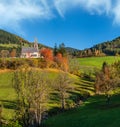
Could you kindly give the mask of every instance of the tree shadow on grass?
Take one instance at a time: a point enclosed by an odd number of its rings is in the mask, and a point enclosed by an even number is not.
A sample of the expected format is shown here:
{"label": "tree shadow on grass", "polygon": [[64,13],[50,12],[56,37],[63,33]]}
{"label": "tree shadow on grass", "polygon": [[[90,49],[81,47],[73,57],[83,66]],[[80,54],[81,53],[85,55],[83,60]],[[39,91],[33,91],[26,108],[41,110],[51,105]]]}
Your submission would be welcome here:
{"label": "tree shadow on grass", "polygon": [[90,98],[90,101],[89,99],[87,105],[86,103],[87,107],[88,107],[92,109],[104,110],[108,110],[116,108],[120,108],[120,101],[119,100],[120,94],[116,94],[116,95],[111,96],[109,105],[106,100],[106,96],[104,95],[95,95],[94,97]]}
{"label": "tree shadow on grass", "polygon": [[59,101],[59,94],[57,93],[51,93],[50,99],[54,101]]}
{"label": "tree shadow on grass", "polygon": [[85,91],[88,92],[88,91],[94,93],[95,91],[93,86],[87,84],[81,83],[76,83],[77,86],[79,86],[75,89],[79,91],[80,90],[84,91],[85,93]]}
{"label": "tree shadow on grass", "polygon": [[4,108],[9,109],[17,109],[17,103],[14,101],[4,100],[0,100],[1,104],[2,103]]}

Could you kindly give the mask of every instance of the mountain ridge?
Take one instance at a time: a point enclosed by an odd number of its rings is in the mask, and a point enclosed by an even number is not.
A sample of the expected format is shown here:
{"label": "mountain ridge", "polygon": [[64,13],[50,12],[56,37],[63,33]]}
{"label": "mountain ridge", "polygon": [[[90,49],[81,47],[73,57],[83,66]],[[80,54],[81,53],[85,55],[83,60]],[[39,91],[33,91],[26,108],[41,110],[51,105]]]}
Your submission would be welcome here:
{"label": "mountain ridge", "polygon": [[[116,55],[120,55],[120,36],[110,41],[103,42],[95,45],[89,48],[82,50],[77,49],[70,47],[65,47],[68,53],[69,54],[76,57],[81,57],[98,56],[102,56],[107,55],[111,56]],[[31,46],[29,47],[33,46],[33,42],[28,42],[30,41],[26,40],[23,38],[15,34],[13,34],[4,30],[0,29],[0,51],[4,49],[7,50],[11,51],[13,49],[19,50],[17,51],[20,52],[20,47],[24,46],[26,47]],[[53,49],[53,48],[40,43],[38,43],[39,48],[45,47]]]}
{"label": "mountain ridge", "polygon": [[[18,50],[19,53],[20,51],[20,47],[25,46],[23,47],[28,47],[29,45],[29,47],[33,46],[33,42],[28,42],[30,41],[26,40],[19,36],[15,34],[13,34],[4,30],[0,29],[0,50],[4,50],[3,49],[11,51],[13,48]],[[68,53],[72,55],[73,54],[77,54],[75,53],[79,51],[80,50],[71,47],[65,47]],[[53,48],[46,45],[38,42],[38,46],[40,50],[43,46],[44,47],[48,48],[53,49]]]}

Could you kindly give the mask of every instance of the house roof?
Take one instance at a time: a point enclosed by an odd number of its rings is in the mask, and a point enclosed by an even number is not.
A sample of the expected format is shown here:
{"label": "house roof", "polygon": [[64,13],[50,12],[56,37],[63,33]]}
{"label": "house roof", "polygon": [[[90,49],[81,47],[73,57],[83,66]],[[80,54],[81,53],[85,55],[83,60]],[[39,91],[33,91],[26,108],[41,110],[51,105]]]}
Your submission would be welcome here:
{"label": "house roof", "polygon": [[38,52],[38,50],[36,48],[32,47],[22,47],[22,51],[20,52],[25,53],[31,53]]}

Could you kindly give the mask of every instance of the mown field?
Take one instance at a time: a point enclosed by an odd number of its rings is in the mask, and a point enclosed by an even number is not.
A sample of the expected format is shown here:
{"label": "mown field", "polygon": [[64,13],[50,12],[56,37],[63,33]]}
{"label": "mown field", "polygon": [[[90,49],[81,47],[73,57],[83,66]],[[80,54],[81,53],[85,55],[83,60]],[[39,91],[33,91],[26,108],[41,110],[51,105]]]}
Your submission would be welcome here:
{"label": "mown field", "polygon": [[[87,100],[78,108],[73,109],[65,112],[66,113],[61,113],[58,115],[53,116],[44,122],[44,126],[47,127],[102,127],[119,127],[120,125],[120,117],[119,119],[120,108],[119,95],[115,96],[112,97],[110,107],[107,108],[106,103],[105,97],[103,96],[94,96],[94,82],[87,79],[83,79],[77,76],[69,74],[70,78],[75,82],[71,85],[75,88],[69,93],[70,95],[70,99],[69,97],[68,102],[71,102],[71,98],[73,98],[76,96],[83,95],[88,93],[92,96]],[[13,88],[12,83],[12,78],[13,72],[11,71],[1,71],[0,74],[0,103],[2,103],[4,108],[3,107],[3,112],[2,114],[3,118],[9,120],[13,118],[15,114],[16,104],[16,94]],[[89,71],[92,69],[101,67],[103,62],[105,61],[109,63],[110,64],[114,63],[116,61],[120,60],[120,58],[118,57],[93,57],[89,58],[82,58],[78,59],[78,60],[80,64],[80,71]],[[48,107],[49,110],[60,107],[60,104],[56,96],[51,97],[55,99],[51,99],[49,104]],[[45,72],[48,73],[48,77],[52,79],[53,79],[57,76],[59,71],[54,69],[44,69]]]}
{"label": "mown field", "polygon": [[106,56],[104,57],[96,57],[82,58],[78,58],[77,60],[79,61],[80,65],[80,70],[84,72],[87,71],[93,71],[97,69],[100,69],[102,66],[103,62],[107,62],[108,64],[112,64],[120,60],[120,57],[118,56]]}

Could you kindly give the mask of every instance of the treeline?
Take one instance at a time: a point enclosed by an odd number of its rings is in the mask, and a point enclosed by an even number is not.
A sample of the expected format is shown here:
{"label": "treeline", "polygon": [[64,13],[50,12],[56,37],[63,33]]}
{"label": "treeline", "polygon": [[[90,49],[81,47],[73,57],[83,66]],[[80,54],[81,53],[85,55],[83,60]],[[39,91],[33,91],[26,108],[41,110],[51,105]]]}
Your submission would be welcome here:
{"label": "treeline", "polygon": [[86,49],[82,51],[79,52],[79,57],[83,57],[98,56],[106,56],[104,55],[111,56],[117,56],[115,55],[119,56],[120,54],[120,37],[117,38],[111,41],[109,41],[102,43],[96,45],[88,49]]}
{"label": "treeline", "polygon": [[97,45],[92,48],[94,48],[98,50],[101,50],[104,54],[109,55],[120,55],[120,37],[119,37],[115,39],[114,40],[105,42]]}
{"label": "treeline", "polygon": [[68,49],[68,53],[70,51],[71,56],[75,57],[79,57],[77,58],[82,57],[89,57],[96,56],[94,57],[99,56],[97,57],[102,56],[119,56],[120,54],[120,37],[119,37],[115,39],[114,40],[101,43],[94,46],[93,47],[82,50],[75,50],[71,48]]}
{"label": "treeline", "polygon": [[106,54],[102,52],[103,51],[96,48],[89,48],[91,49],[87,49],[80,51],[79,52],[77,56],[82,58],[83,57],[89,57],[96,56],[94,57],[99,56],[106,56]]}

